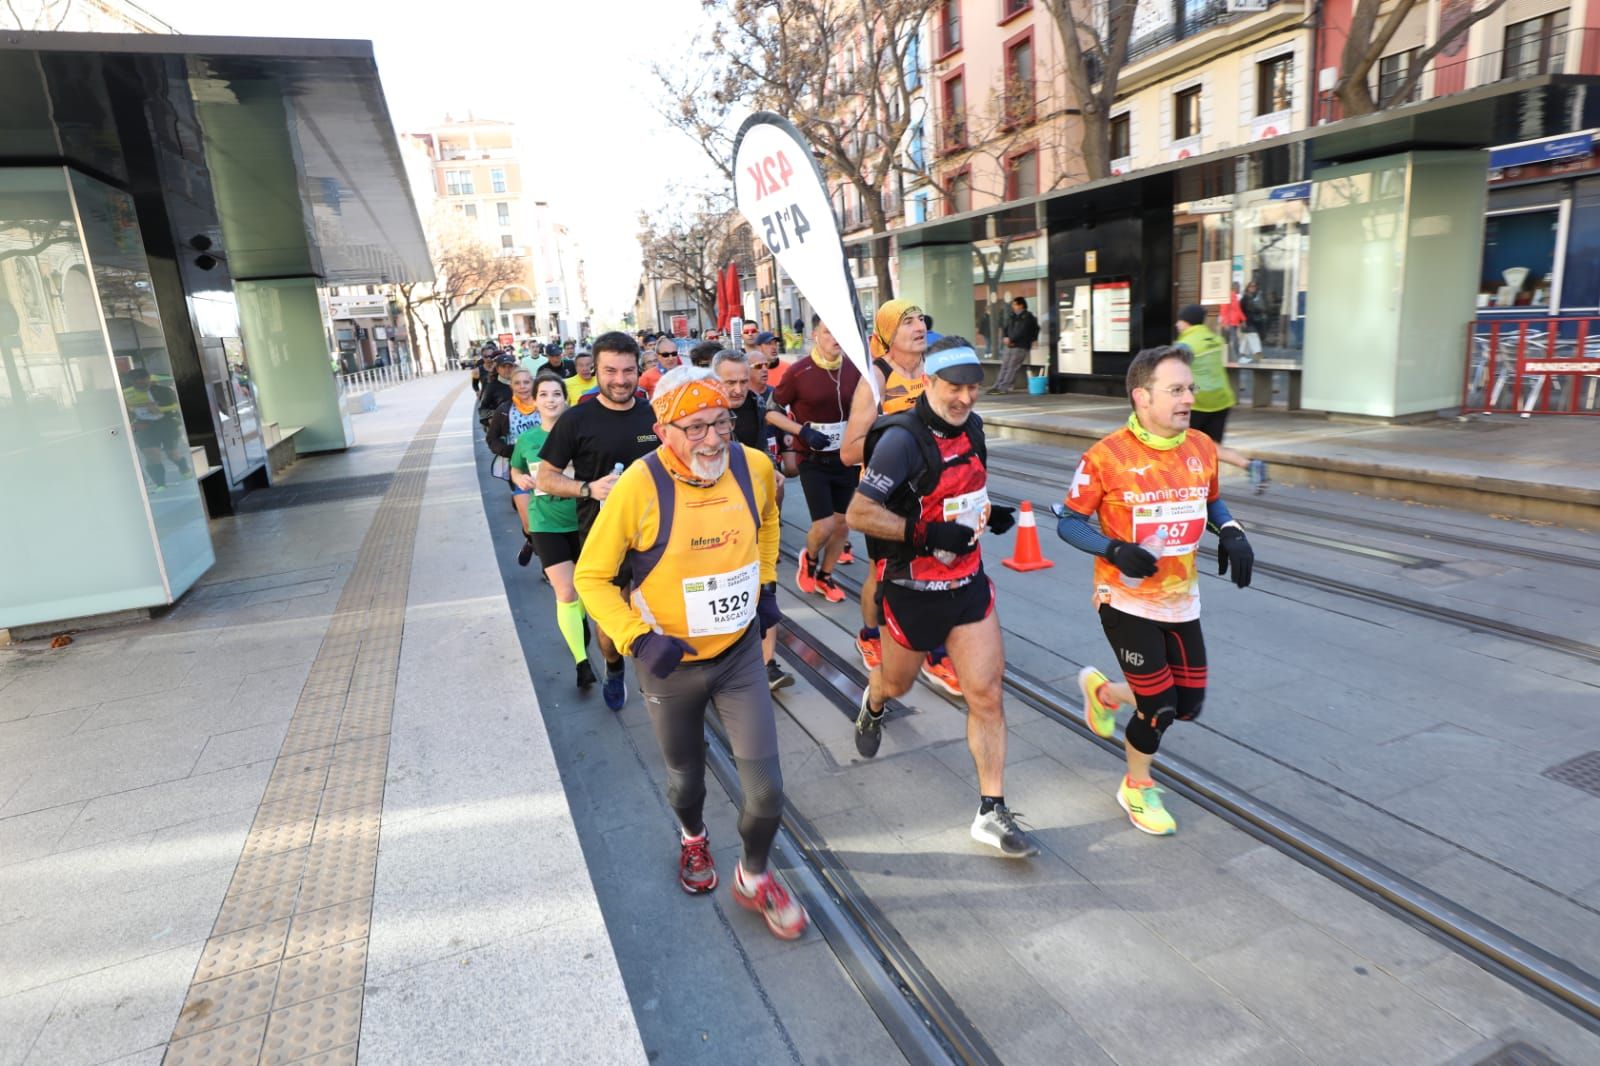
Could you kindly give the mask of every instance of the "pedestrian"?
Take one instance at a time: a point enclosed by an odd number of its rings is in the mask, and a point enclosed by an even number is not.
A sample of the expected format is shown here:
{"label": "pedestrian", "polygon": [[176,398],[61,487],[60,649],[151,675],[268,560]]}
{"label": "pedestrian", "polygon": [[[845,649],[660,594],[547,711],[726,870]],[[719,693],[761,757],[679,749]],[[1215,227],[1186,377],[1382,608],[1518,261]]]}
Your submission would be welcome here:
{"label": "pedestrian", "polygon": [[780,357],[781,340],[775,333],[763,331],[756,334],[751,342],[751,358],[755,359],[755,353],[760,353],[767,367],[767,376],[768,384],[774,387],[782,381],[787,369]]}
{"label": "pedestrian", "polygon": [[926,336],[927,342],[930,347],[943,338],[943,334],[936,332],[934,325],[934,320],[932,316],[924,313],[922,317],[926,330]]}
{"label": "pedestrian", "polygon": [[478,418],[486,433],[490,421],[496,411],[511,399],[510,379],[517,366],[516,357],[506,354],[495,354],[489,362],[492,375],[481,392],[478,407]]}
{"label": "pedestrian", "polygon": [[1265,331],[1267,319],[1267,311],[1257,283],[1251,280],[1238,300],[1243,319],[1240,335],[1240,349],[1241,361],[1247,362],[1260,358],[1263,353],[1262,336]]}
{"label": "pedestrian", "polygon": [[525,513],[531,547],[536,551],[554,593],[557,625],[576,664],[576,684],[581,690],[593,686],[597,680],[587,655],[588,630],[583,607],[577,595],[573,575],[580,549],[576,500],[537,491],[538,456],[555,425],[567,409],[565,384],[556,374],[542,374],[535,383],[535,400],[539,421],[525,429],[517,439],[510,463],[512,479],[517,489],[530,497]]}
{"label": "pedestrian", "polygon": [[540,372],[541,353],[527,338],[520,343],[517,354],[519,365],[536,375]]}
{"label": "pedestrian", "polygon": [[595,373],[595,361],[591,350],[585,349],[578,352],[574,359],[575,374],[565,380],[566,397],[569,406],[576,406],[584,394],[598,388],[598,379]]}
{"label": "pedestrian", "polygon": [[1262,460],[1248,458],[1234,448],[1222,446],[1229,412],[1236,403],[1236,396],[1228,379],[1223,353],[1225,346],[1222,338],[1206,325],[1206,313],[1203,307],[1191,304],[1182,309],[1175,327],[1177,332],[1176,346],[1186,349],[1191,354],[1192,374],[1196,389],[1187,428],[1193,428],[1210,437],[1217,446],[1217,456],[1224,462],[1246,472],[1252,484],[1261,489],[1267,482],[1266,466]]}
{"label": "pedestrian", "polygon": [[[1191,349],[1164,345],[1137,353],[1125,378],[1132,412],[1126,425],[1090,447],[1084,454],[1063,505],[1057,508],[1059,537],[1094,557],[1094,598],[1103,628],[1126,681],[1112,684],[1102,672],[1087,665],[1079,674],[1088,724],[1100,737],[1111,737],[1118,705],[1135,707],[1125,730],[1126,773],[1115,795],[1136,828],[1154,835],[1170,835],[1177,829],[1149,772],[1165,731],[1176,721],[1194,722],[1202,711],[1207,682],[1207,660],[1200,620],[1200,593],[1196,563],[1200,538],[1208,526],[1218,531],[1219,576],[1230,573],[1238,589],[1250,586],[1254,550],[1220,496],[1217,447],[1208,435],[1192,431],[1192,418],[1198,396]],[[1099,530],[1088,525],[1090,515],[1098,515]]]}
{"label": "pedestrian", "polygon": [[979,537],[985,530],[1005,534],[1015,523],[1014,509],[991,504],[987,495],[986,446],[981,420],[973,409],[983,381],[983,368],[969,340],[949,335],[931,348],[923,360],[924,390],[910,409],[878,420],[868,434],[861,482],[847,512],[850,527],[868,535],[869,551],[881,561],[882,617],[891,639],[882,642],[882,665],[871,671],[855,724],[857,752],[870,759],[880,747],[886,704],[912,687],[929,651],[945,646],[961,680],[967,706],[967,736],[978,779],[981,804],[969,831],[973,839],[998,850],[1004,857],[1028,857],[1039,851],[1004,802],[1006,730],[1003,702],[1004,650],[993,585],[984,572]]}
{"label": "pedestrian", "polygon": [[[657,432],[664,442],[621,476],[592,529],[576,570],[577,589],[595,620],[632,654],[667,771],[667,795],[679,824],[679,885],[690,894],[711,893],[718,881],[703,818],[706,748],[703,731],[707,705],[713,707],[727,734],[742,787],[739,828],[743,846],[732,889],[736,902],[761,914],[774,936],[797,939],[809,923],[805,910],[767,867],[782,808],[782,782],[772,701],[760,655],[761,635],[780,621],[775,582],[780,530],[772,468],[759,453],[730,442],[734,428],[725,393],[711,370],[681,366],[662,377],[652,401]],[[632,596],[614,584],[615,574],[630,563]]]}
{"label": "pedestrian", "polygon": [[1031,348],[1039,336],[1040,329],[1037,319],[1028,308],[1026,298],[1016,297],[1011,302],[1011,310],[1004,327],[1004,353],[995,383],[988,391],[992,394],[1004,395],[1011,391],[1019,372],[1027,360]]}
{"label": "pedestrian", "polygon": [[540,417],[534,394],[534,375],[519,366],[513,366],[509,381],[511,397],[492,414],[486,429],[486,443],[495,457],[491,472],[507,482],[512,491],[513,501],[520,518],[525,539],[517,558],[519,566],[527,566],[534,551],[533,539],[529,532],[528,515],[529,502],[527,492],[518,488],[511,474],[511,463],[516,444],[525,431],[538,424]]}
{"label": "pedestrian", "polygon": [[680,365],[679,349],[676,339],[664,335],[658,339],[655,350],[657,364],[645,371],[639,379],[639,385],[648,395],[652,395],[656,384],[663,374]]}
{"label": "pedestrian", "polygon": [[572,361],[563,357],[562,348],[559,343],[552,342],[546,345],[544,350],[545,362],[541,363],[538,368],[540,372],[547,372],[556,374],[564,380],[576,375],[576,368]]}
{"label": "pedestrian", "polygon": [[[927,348],[926,328],[921,311],[908,300],[898,299],[885,302],[876,311],[869,341],[873,357],[872,371],[880,399],[875,402],[871,384],[863,378],[850,405],[846,430],[840,449],[840,460],[847,465],[861,466],[868,432],[880,416],[911,410],[924,390],[923,356]],[[879,592],[882,559],[871,555],[873,565],[863,583],[861,602],[862,626],[856,638],[857,649],[869,672],[881,664]],[[922,673],[927,682],[958,698],[962,695],[962,685],[942,646],[930,649]]]}
{"label": "pedestrian", "polygon": [[1231,358],[1237,356],[1240,340],[1240,329],[1246,321],[1240,302],[1239,284],[1233,281],[1228,300],[1218,309],[1218,324],[1226,343]]}
{"label": "pedestrian", "polygon": [[858,484],[859,468],[842,463],[839,454],[854,400],[862,379],[827,325],[816,315],[812,319],[813,347],[808,358],[795,363],[775,390],[774,400],[789,413],[770,412],[767,419],[779,428],[794,435],[799,477],[811,522],[797,566],[796,585],[803,594],[819,595],[830,602],[844,602],[845,595],[832,576],[849,534],[845,516]]}
{"label": "pedestrian", "polygon": [[[580,545],[586,543],[590,531],[620,472],[659,445],[651,409],[637,397],[638,351],[635,340],[624,332],[607,332],[596,339],[593,347],[600,389],[594,399],[569,410],[556,424],[540,451],[536,478],[538,490],[554,496],[577,499]],[[596,619],[597,639],[607,666],[602,691],[606,706],[618,712],[626,701],[623,653],[605,629],[603,620],[590,608],[590,615]],[[626,581],[626,576],[613,571],[611,576]]]}
{"label": "pedestrian", "polygon": [[[765,408],[750,389],[751,373],[747,356],[743,351],[723,350],[714,357],[712,367],[726,394],[729,408],[735,419],[734,439],[740,444],[772,459],[768,446],[768,438],[773,431],[765,422]],[[782,669],[776,659],[776,628],[765,631],[762,640],[762,652],[770,689],[775,691],[793,684],[795,679]],[[775,491],[781,514],[783,475],[775,472]]]}

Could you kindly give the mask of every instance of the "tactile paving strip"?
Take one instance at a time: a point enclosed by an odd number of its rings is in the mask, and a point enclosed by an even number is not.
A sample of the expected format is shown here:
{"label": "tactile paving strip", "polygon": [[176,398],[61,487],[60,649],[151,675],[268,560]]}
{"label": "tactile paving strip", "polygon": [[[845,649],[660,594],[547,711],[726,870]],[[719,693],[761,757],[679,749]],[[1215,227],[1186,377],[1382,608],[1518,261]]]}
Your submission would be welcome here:
{"label": "tactile paving strip", "polygon": [[1584,753],[1572,759],[1543,771],[1543,776],[1585,791],[1596,796],[1600,796],[1600,750]]}
{"label": "tactile paving strip", "polygon": [[416,526],[434,445],[459,388],[440,402],[413,440],[392,478],[362,544],[303,689],[223,903],[163,1057],[166,1064],[352,1063],[356,1061],[390,727]]}

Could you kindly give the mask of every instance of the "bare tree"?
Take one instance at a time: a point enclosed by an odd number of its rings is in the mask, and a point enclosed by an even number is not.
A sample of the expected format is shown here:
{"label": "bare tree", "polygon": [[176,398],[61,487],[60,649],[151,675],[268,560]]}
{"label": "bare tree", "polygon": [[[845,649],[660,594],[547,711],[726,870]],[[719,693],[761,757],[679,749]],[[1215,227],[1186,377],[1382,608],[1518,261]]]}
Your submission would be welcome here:
{"label": "bare tree", "polygon": [[486,245],[457,229],[439,236],[432,244],[436,277],[431,300],[437,304],[447,358],[454,357],[453,331],[461,316],[508,285],[523,280],[524,266],[516,257],[500,255]]}
{"label": "bare tree", "polygon": [[[418,324],[417,311],[422,306],[436,301],[436,296],[431,290],[425,294],[418,292],[419,283],[408,282],[396,284],[403,304],[413,361],[420,366],[421,362],[421,350],[418,344]],[[432,372],[437,373],[438,369],[430,338],[425,343]]]}
{"label": "bare tree", "polygon": [[1507,0],[1491,0],[1474,10],[1469,10],[1476,0],[1466,0],[1454,5],[1446,3],[1440,18],[1438,37],[1429,45],[1414,51],[1404,77],[1380,98],[1374,96],[1369,81],[1371,71],[1383,55],[1408,15],[1419,6],[1417,0],[1396,0],[1379,23],[1383,0],[1357,0],[1351,19],[1349,31],[1341,57],[1339,77],[1334,91],[1346,118],[1381,111],[1406,100],[1430,63],[1476,24],[1499,10]]}
{"label": "bare tree", "polygon": [[668,196],[680,205],[641,214],[639,238],[646,273],[677,283],[694,299],[704,321],[715,318],[719,272],[739,249],[733,236],[739,224],[724,194],[703,193],[680,201],[681,192],[672,189]]}
{"label": "bare tree", "polygon": [[[900,167],[897,156],[910,123],[916,42],[923,22],[935,0],[704,0],[717,20],[705,55],[706,71],[681,80],[659,71],[672,100],[666,117],[703,146],[715,166],[731,181],[729,119],[750,107],[772,110],[790,119],[808,140],[829,177],[854,187],[872,233],[887,232],[886,191]],[[887,257],[873,256],[880,300],[892,297],[893,290]]]}
{"label": "bare tree", "polygon": [[1062,46],[1064,71],[1070,101],[1075,99],[1082,130],[1081,155],[1088,181],[1111,176],[1110,111],[1117,99],[1120,74],[1127,61],[1138,0],[1106,0],[1092,5],[1092,15],[1082,9],[1091,6],[1083,0],[1040,0],[1051,15]]}

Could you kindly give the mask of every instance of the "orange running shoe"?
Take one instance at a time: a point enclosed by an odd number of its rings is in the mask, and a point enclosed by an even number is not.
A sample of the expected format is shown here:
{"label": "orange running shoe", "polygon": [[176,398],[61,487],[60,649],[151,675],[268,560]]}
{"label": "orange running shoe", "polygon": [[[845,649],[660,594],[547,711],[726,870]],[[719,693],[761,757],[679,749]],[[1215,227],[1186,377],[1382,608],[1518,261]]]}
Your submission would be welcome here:
{"label": "orange running shoe", "polygon": [[796,586],[802,594],[814,594],[817,590],[816,578],[812,573],[812,565],[807,549],[802,549],[799,554],[796,575]]}
{"label": "orange running shoe", "polygon": [[740,905],[761,915],[771,933],[780,939],[793,940],[803,935],[808,924],[808,916],[803,906],[791,896],[787,889],[770,871],[754,877],[747,876],[741,863],[737,866],[733,892],[734,898]]}
{"label": "orange running shoe", "polygon": [[865,637],[858,632],[856,639],[856,646],[863,662],[868,671],[879,668],[882,662],[882,656],[881,637]]}
{"label": "orange running shoe", "polygon": [[831,574],[818,574],[813,581],[814,590],[825,598],[829,603],[843,603],[846,598],[844,591],[836,584]]}
{"label": "orange running shoe", "polygon": [[855,560],[852,547],[849,541],[847,540],[836,562],[841,565],[847,565],[852,564]]}
{"label": "orange running shoe", "polygon": [[964,696],[952,662],[946,655],[936,660],[930,655],[925,661],[921,669],[921,675],[930,683],[957,698]]}

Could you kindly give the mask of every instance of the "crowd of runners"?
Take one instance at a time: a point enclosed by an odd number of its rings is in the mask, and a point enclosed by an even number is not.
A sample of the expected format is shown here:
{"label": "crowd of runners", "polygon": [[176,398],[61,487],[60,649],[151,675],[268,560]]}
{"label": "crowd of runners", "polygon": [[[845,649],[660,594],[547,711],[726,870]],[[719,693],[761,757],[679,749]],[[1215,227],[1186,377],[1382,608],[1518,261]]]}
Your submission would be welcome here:
{"label": "crowd of runners", "polygon": [[[792,579],[795,593],[836,605],[847,598],[834,573],[854,561],[852,534],[866,552],[856,644],[867,675],[853,729],[857,753],[869,760],[881,749],[889,703],[922,680],[964,703],[979,800],[970,837],[1003,857],[1026,858],[1039,848],[1006,799],[1005,656],[994,585],[984,571],[982,537],[1010,531],[1017,514],[989,497],[986,439],[976,408],[985,372],[971,341],[932,334],[930,320],[908,301],[890,300],[866,324],[872,360],[865,376],[845,354],[829,324],[813,318],[809,349],[785,364],[779,337],[748,325],[737,338],[605,333],[591,341],[512,349],[486,344],[472,370],[479,417],[496,476],[504,480],[524,531],[516,562],[539,562],[580,690],[599,684],[605,706],[619,712],[628,703],[627,658],[667,766],[667,798],[679,821],[679,885],[691,894],[711,893],[719,880],[703,823],[706,709],[715,709],[730,742],[742,792],[738,829],[744,846],[731,882],[735,900],[761,914],[773,935],[792,940],[807,928],[806,911],[767,867],[784,797],[772,693],[795,683],[775,658],[782,503],[787,482],[798,481],[810,522]],[[1177,831],[1150,768],[1167,728],[1201,715],[1207,680],[1196,550],[1207,530],[1216,535],[1219,570],[1242,589],[1250,584],[1254,554],[1221,497],[1218,461],[1241,465],[1259,491],[1266,469],[1220,445],[1231,397],[1210,330],[1185,307],[1176,325],[1179,343],[1138,352],[1127,373],[1128,422],[1085,452],[1064,501],[1054,506],[1060,539],[1095,557],[1092,600],[1123,679],[1086,667],[1079,675],[1086,720],[1096,734],[1110,738],[1122,707],[1127,768],[1113,794],[1137,829],[1161,836]]]}

